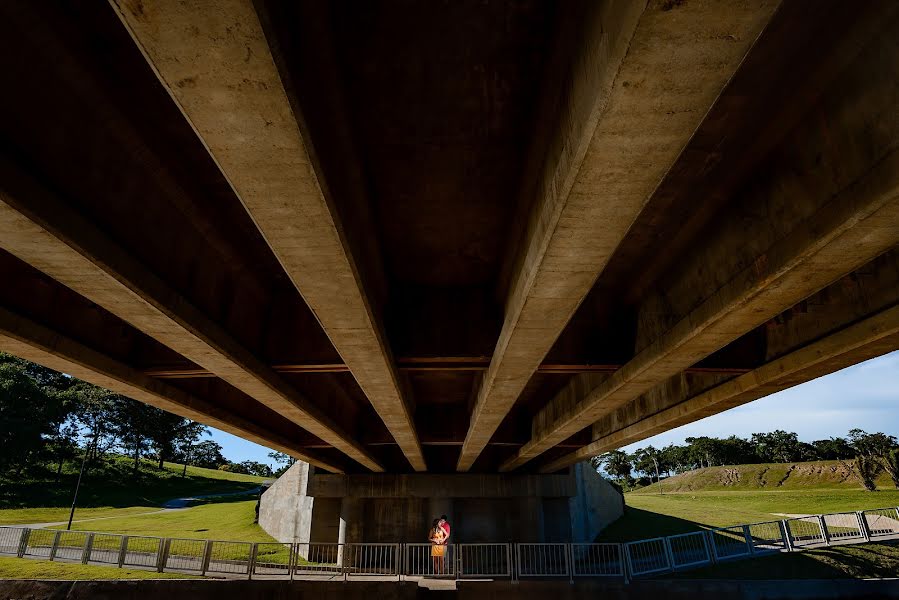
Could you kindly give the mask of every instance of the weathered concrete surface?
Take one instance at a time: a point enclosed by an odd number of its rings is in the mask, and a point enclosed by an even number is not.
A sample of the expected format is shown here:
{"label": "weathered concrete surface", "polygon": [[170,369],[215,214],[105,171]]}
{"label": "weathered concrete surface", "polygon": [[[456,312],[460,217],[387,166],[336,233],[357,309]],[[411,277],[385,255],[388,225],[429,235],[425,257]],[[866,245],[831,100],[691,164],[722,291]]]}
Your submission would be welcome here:
{"label": "weathered concrete surface", "polygon": [[371,468],[380,468],[370,454],[328,416],[221,328],[153,273],[149,271],[94,225],[83,218],[52,193],[4,159],[0,164],[0,247],[139,329],[146,334],[214,373],[235,387]]}
{"label": "weathered concrete surface", "polygon": [[484,498],[497,497],[501,498],[516,497],[571,496],[577,492],[575,479],[569,474],[553,475],[453,474],[390,474],[366,475],[360,474],[344,475],[316,474],[311,477],[307,494],[317,497],[334,497],[395,498],[406,497],[429,498],[456,498],[471,497]]}
{"label": "weathered concrete surface", "polygon": [[[217,162],[284,269],[305,300],[414,469],[427,470],[410,411],[400,389],[391,352],[373,310],[338,219],[321,186],[308,140],[304,140],[252,1],[238,0],[182,3],[168,2],[146,5],[139,1],[116,0],[120,16],[160,78]],[[368,454],[352,448],[341,448],[370,469],[383,470]]]}
{"label": "weathered concrete surface", "polygon": [[803,300],[896,246],[899,220],[899,123],[894,114],[899,95],[895,74],[899,72],[899,59],[894,39],[876,39],[834,83],[834,87],[770,157],[752,185],[735,196],[731,215],[718,220],[705,243],[661,281],[640,307],[635,357],[598,386],[579,375],[533,418],[534,438],[501,467],[503,471],[517,468],[600,418]]}
{"label": "weathered concrete surface", "polygon": [[523,582],[516,584],[501,582],[486,583],[462,581],[458,583],[458,598],[466,600],[502,600],[508,598],[557,598],[561,600],[571,600],[603,598],[623,599],[644,598],[648,600],[655,600],[659,598],[691,600],[698,598],[764,600],[810,600],[825,599],[832,600],[855,598],[899,598],[899,581],[817,580],[753,581],[681,580],[661,580],[643,581],[637,580],[629,584],[596,582],[577,582],[573,585],[562,582]]}
{"label": "weathered concrete surface", "polygon": [[566,91],[561,125],[547,155],[536,189],[537,198],[529,218],[505,306],[505,321],[488,371],[480,389],[458,465],[461,472],[470,468],[590,289],[640,212],[780,4],[778,0],[760,0],[737,5],[713,2],[626,2],[597,4],[593,35],[575,67],[572,88]]}
{"label": "weathered concrete surface", "polygon": [[279,541],[304,543],[317,542],[359,541],[376,543],[417,542],[424,543],[432,520],[446,513],[450,518],[453,542],[558,541],[593,541],[600,531],[623,514],[623,497],[587,464],[577,464],[565,475],[473,475],[469,474],[431,475],[424,474],[339,476],[312,474],[308,465],[297,463],[281,476],[262,496],[259,517],[260,526]]}
{"label": "weathered concrete surface", "polygon": [[415,582],[357,582],[164,580],[118,581],[30,581],[0,580],[0,598],[22,600],[139,600],[163,598],[170,600],[228,600],[235,597],[244,600],[330,599],[341,600],[378,598],[383,600],[422,599],[442,597],[466,600],[501,600],[516,598],[556,598],[560,600],[592,600],[596,598],[656,600],[661,597],[677,600],[693,600],[700,598],[763,600],[823,600],[899,598],[899,581],[855,580],[718,581],[714,580],[667,580],[635,581],[628,584],[613,582],[579,581],[572,585],[566,581],[524,582],[515,584],[499,581],[459,581],[455,588],[431,591]]}
{"label": "weathered concrete surface", "polygon": [[623,495],[608,482],[601,478],[595,470],[586,461],[571,466],[577,481],[578,494],[568,499],[568,509],[570,528],[570,537],[564,541],[593,543],[601,531],[623,515],[625,503]]}
{"label": "weathered concrete surface", "polygon": [[309,456],[293,442],[249,420],[228,412],[214,404],[186,393],[161,381],[149,377],[122,363],[88,348],[77,342],[21,316],[0,308],[0,350],[34,362],[128,397],[276,449],[330,470],[334,467]]}
{"label": "weathered concrete surface", "polygon": [[285,542],[301,543],[310,542],[314,499],[306,495],[311,465],[298,461],[281,475],[261,496],[258,521],[260,526],[275,539]]}
{"label": "weathered concrete surface", "polygon": [[0,580],[0,598],[11,600],[137,600],[164,598],[168,600],[229,600],[233,598],[243,600],[315,600],[324,599],[341,600],[358,598],[368,600],[375,598],[390,600],[414,599],[418,597],[419,589],[417,583],[391,581],[342,583],[344,582],[274,581],[159,580],[116,581],[28,581]]}
{"label": "weathered concrete surface", "polygon": [[667,430],[698,420],[891,351],[899,342],[899,307],[893,307],[769,363],[700,394],[673,395],[663,399],[663,404],[632,417],[622,416],[621,421],[626,425],[619,428],[602,420],[594,426],[594,442],[541,468],[546,472],[551,472],[606,451],[638,441]]}

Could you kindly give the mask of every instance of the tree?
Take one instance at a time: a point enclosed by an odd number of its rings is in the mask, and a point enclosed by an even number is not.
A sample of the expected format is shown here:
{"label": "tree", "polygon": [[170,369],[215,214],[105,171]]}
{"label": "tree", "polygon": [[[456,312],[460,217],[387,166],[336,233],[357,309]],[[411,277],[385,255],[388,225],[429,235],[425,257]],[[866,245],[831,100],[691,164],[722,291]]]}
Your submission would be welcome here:
{"label": "tree", "polygon": [[753,433],[751,439],[751,444],[755,447],[755,452],[763,462],[779,462],[783,463],[793,461],[799,458],[800,450],[800,443],[798,439],[798,435],[794,432],[788,432],[781,430],[776,430],[769,433]]}
{"label": "tree", "polygon": [[178,431],[175,438],[175,450],[181,459],[183,464],[182,477],[185,477],[187,468],[194,446],[204,434],[210,435],[209,429],[200,423],[185,418],[185,421]]}
{"label": "tree", "polygon": [[44,449],[45,437],[57,431],[66,414],[64,404],[57,395],[49,395],[13,361],[6,360],[0,363],[0,449],[0,468],[8,470],[14,467],[21,473],[31,457],[37,455]]}
{"label": "tree", "polygon": [[195,444],[192,448],[190,462],[192,465],[204,468],[217,469],[229,463],[222,454],[222,446],[216,442],[211,440],[206,440]]}
{"label": "tree", "polygon": [[816,452],[816,458],[820,460],[840,460],[849,459],[854,456],[854,450],[845,438],[837,437],[833,437],[825,440],[816,440],[811,443]]}
{"label": "tree", "polygon": [[89,457],[92,461],[102,455],[105,451],[113,447],[117,442],[114,422],[117,416],[116,403],[121,397],[109,391],[75,379],[75,382],[62,393],[72,405],[72,417],[75,421],[78,428],[83,430],[88,438]]}
{"label": "tree", "polygon": [[112,429],[120,445],[134,460],[133,472],[136,476],[139,472],[141,456],[147,451],[149,445],[145,432],[152,427],[153,416],[149,406],[121,396],[115,396],[113,406]]}
{"label": "tree", "polygon": [[288,469],[296,462],[296,459],[284,453],[273,451],[268,454],[268,457],[272,459],[276,464],[281,466],[274,471],[273,475],[277,477],[284,473]]}
{"label": "tree", "polygon": [[595,468],[602,468],[610,475],[618,480],[627,482],[631,478],[632,466],[627,454],[620,450],[615,450],[590,459]]}
{"label": "tree", "polygon": [[883,469],[887,472],[896,488],[899,489],[899,449],[892,449],[882,458],[881,465]]}
{"label": "tree", "polygon": [[145,426],[143,432],[149,447],[154,451],[159,470],[164,467],[164,461],[171,458],[174,453],[177,444],[185,433],[185,429],[189,426],[190,421],[178,415],[147,405],[144,412]]}
{"label": "tree", "polygon": [[885,470],[890,476],[895,486],[899,488],[899,466],[896,462],[896,453],[897,439],[881,432],[871,433],[856,428],[849,431],[847,438],[850,445],[856,453],[855,468],[855,473],[867,490],[872,491],[876,489],[875,479],[880,469]]}

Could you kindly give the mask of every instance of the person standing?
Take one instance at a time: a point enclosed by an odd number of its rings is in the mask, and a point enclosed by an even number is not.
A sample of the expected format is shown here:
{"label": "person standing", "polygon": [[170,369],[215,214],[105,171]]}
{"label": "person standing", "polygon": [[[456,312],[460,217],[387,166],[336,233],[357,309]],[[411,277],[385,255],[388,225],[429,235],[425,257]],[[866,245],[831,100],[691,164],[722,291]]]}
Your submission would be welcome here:
{"label": "person standing", "polygon": [[448,519],[446,514],[440,516],[439,522],[440,526],[444,530],[445,534],[445,538],[444,545],[448,544],[449,539],[451,534],[451,528],[450,524],[447,519]]}
{"label": "person standing", "polygon": [[428,538],[431,543],[431,555],[433,566],[433,574],[444,574],[444,559],[446,551],[446,541],[447,537],[446,530],[440,525],[440,519],[434,519]]}

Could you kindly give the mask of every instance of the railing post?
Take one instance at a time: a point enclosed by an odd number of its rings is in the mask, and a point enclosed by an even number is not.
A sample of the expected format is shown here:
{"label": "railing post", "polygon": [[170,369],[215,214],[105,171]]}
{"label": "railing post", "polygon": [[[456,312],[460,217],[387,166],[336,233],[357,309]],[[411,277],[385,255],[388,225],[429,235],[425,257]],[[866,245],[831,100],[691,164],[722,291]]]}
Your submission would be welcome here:
{"label": "railing post", "polygon": [[27,547],[31,532],[31,529],[27,528],[23,528],[22,532],[20,536],[19,543],[17,551],[17,557],[20,558],[24,557]]}
{"label": "railing post", "polygon": [[831,546],[831,541],[824,517],[823,515],[817,515],[817,518],[822,535],[823,540],[827,546]]}
{"label": "railing post", "polygon": [[622,557],[626,559],[626,567],[628,572],[633,579],[634,572],[633,565],[631,559],[631,554],[629,544],[623,544],[624,556]]}
{"label": "railing post", "polygon": [[61,535],[62,531],[57,531],[55,532],[49,556],[49,560],[52,561],[54,560],[57,553],[59,542]]}
{"label": "railing post", "polygon": [[163,573],[167,561],[170,547],[170,538],[161,538],[158,546],[157,561],[157,572]]}
{"label": "railing post", "polygon": [[201,575],[205,575],[210,565],[213,543],[211,540],[206,540],[204,550],[201,568]]}
{"label": "railing post", "polygon": [[574,581],[573,566],[573,557],[571,545],[570,543],[564,544],[566,567],[567,572],[568,570],[569,579],[569,583],[573,585]]}
{"label": "railing post", "polygon": [[255,570],[258,548],[258,543],[252,543],[251,550],[248,565],[248,579],[251,580]]}
{"label": "railing post", "polygon": [[117,563],[119,568],[122,568],[124,563],[127,552],[127,549],[129,537],[130,536],[124,535],[121,541],[120,546]]}
{"label": "railing post", "polygon": [[507,556],[509,563],[510,572],[512,573],[512,579],[513,583],[519,583],[521,576],[521,548],[520,544],[514,544],[514,554],[513,551],[513,544],[509,543],[507,545]]}
{"label": "railing post", "polygon": [[867,543],[871,541],[871,537],[869,528],[868,528],[866,519],[863,511],[855,511],[859,522],[860,529]]}
{"label": "railing post", "polygon": [[742,529],[747,548],[748,553],[750,556],[754,554],[755,550],[752,542],[751,533],[749,525],[743,525]]}
{"label": "railing post", "polygon": [[82,564],[88,564],[93,544],[94,538],[95,533],[89,533],[86,538],[82,554],[81,561]]}
{"label": "railing post", "polygon": [[717,553],[717,548],[715,544],[714,535],[713,530],[705,530],[705,534],[708,542],[708,546],[710,550],[710,564],[715,564],[719,561]]}
{"label": "railing post", "polygon": [[618,559],[620,567],[620,572],[622,577],[625,584],[629,583],[628,571],[625,559],[624,546],[621,542],[617,544],[618,555]]}
{"label": "railing post", "polygon": [[794,550],[793,540],[791,531],[787,520],[782,520],[781,525],[783,529],[784,534],[784,538],[786,545],[786,549],[791,552]]}
{"label": "railing post", "polygon": [[290,581],[294,581],[294,573],[299,553],[298,543],[292,543],[290,547],[290,552],[288,564],[289,566],[289,577]]}
{"label": "railing post", "polygon": [[675,571],[675,563],[673,557],[673,552],[671,548],[669,536],[668,538],[667,536],[663,538],[663,544],[665,552],[666,558],[670,571]]}

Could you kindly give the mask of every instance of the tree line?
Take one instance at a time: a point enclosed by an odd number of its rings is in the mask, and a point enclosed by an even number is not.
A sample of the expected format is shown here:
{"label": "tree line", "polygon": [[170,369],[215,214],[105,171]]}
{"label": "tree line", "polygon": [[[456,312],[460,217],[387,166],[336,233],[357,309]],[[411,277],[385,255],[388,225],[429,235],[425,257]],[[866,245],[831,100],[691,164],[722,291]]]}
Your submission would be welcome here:
{"label": "tree line", "polygon": [[618,449],[592,458],[591,462],[595,468],[603,470],[622,486],[628,488],[649,484],[661,478],[705,467],[725,465],[802,462],[820,460],[836,460],[841,462],[867,491],[876,490],[876,479],[883,472],[887,473],[895,486],[899,489],[899,445],[896,437],[879,432],[872,434],[856,428],[849,431],[846,437],[836,437],[808,442],[801,441],[796,433],[781,430],[765,433],[753,433],[749,439],[731,435],[727,438],[707,437],[690,437],[681,445],[672,444],[660,449],[650,446],[642,447],[629,454]]}
{"label": "tree line", "polygon": [[268,455],[282,467],[275,471],[268,465],[254,461],[232,462],[223,456],[221,444],[203,437],[210,434],[209,429],[202,424],[133,400],[58,372],[4,353],[0,353],[0,451],[0,472],[21,475],[32,467],[53,465],[58,480],[65,462],[83,458],[93,464],[111,454],[125,455],[133,461],[133,472],[138,475],[142,461],[150,461],[162,469],[164,461],[183,463],[185,475],[188,465],[267,477],[279,475],[294,461],[285,454],[272,452]]}

